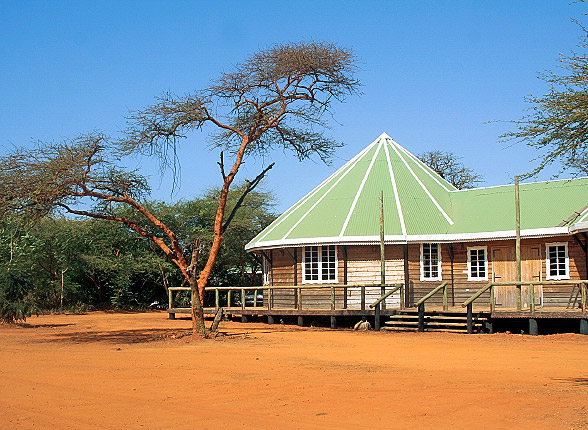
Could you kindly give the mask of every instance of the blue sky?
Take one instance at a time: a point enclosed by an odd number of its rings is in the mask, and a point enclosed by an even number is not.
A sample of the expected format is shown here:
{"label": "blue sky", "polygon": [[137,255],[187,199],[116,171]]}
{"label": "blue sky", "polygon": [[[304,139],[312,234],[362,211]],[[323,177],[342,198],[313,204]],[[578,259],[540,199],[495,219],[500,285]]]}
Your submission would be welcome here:
{"label": "blue sky", "polygon": [[[152,103],[155,96],[167,90],[180,94],[206,87],[210,81],[252,53],[278,42],[309,40],[328,41],[353,49],[359,60],[363,95],[333,107],[338,124],[328,134],[346,146],[337,151],[331,167],[314,160],[301,163],[279,151],[267,158],[247,161],[239,178],[253,178],[265,164],[277,162],[263,186],[277,195],[279,213],[287,208],[384,131],[414,154],[432,150],[452,151],[463,158],[462,162],[485,176],[485,186],[511,183],[514,175],[528,171],[537,152],[522,145],[509,146],[499,142],[498,136],[512,128],[508,123],[494,121],[519,119],[524,113],[526,94],[540,95],[547,89],[536,73],[556,66],[559,53],[568,53],[576,46],[581,31],[569,18],[582,18],[586,4],[570,4],[569,0],[489,1],[271,1],[18,1],[0,0],[0,153],[5,154],[15,146],[30,145],[34,140],[48,141],[59,140],[97,129],[113,136],[124,127],[124,117],[130,109],[140,109]],[[148,159],[137,163],[144,173],[152,176],[153,198],[170,201],[197,196],[207,188],[220,184],[217,151],[208,151],[205,134],[196,132],[182,145],[181,187],[171,196],[169,179],[160,179]],[[538,179],[549,179],[549,171]]]}

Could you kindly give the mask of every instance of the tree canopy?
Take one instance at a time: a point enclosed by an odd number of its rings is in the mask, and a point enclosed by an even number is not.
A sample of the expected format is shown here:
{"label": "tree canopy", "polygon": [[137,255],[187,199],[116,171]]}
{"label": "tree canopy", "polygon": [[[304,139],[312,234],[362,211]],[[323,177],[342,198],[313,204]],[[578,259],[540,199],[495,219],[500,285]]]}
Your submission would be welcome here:
{"label": "tree canopy", "polygon": [[558,70],[539,74],[539,78],[548,84],[549,90],[542,96],[530,96],[525,99],[530,106],[527,114],[514,123],[517,129],[500,136],[505,141],[515,141],[525,143],[541,152],[537,157],[538,165],[524,176],[533,176],[554,163],[560,168],[559,173],[569,169],[584,174],[588,173],[588,53],[588,31],[580,25],[583,36],[577,47],[579,51],[568,54],[560,54]]}
{"label": "tree canopy", "polygon": [[[21,148],[0,159],[0,215],[19,214],[38,219],[51,214],[62,212],[120,223],[151,242],[179,269],[192,288],[194,331],[204,331],[201,301],[215,262],[221,250],[223,236],[241,205],[273,165],[268,166],[256,177],[246,183],[231,210],[227,212],[230,188],[243,162],[249,155],[264,154],[279,147],[302,159],[315,155],[325,161],[340,144],[324,135],[324,129],[328,127],[332,104],[358,92],[359,84],[355,77],[356,60],[351,50],[321,42],[302,42],[275,45],[254,54],[228,72],[223,73],[208,88],[182,96],[167,94],[160,96],[152,106],[131,113],[127,119],[127,127],[122,136],[114,138],[95,132],[57,143],[41,143],[33,148]],[[206,132],[210,146],[221,150],[219,164],[222,184],[219,188],[213,218],[213,234],[203,266],[199,264],[201,238],[193,237],[189,255],[176,232],[144,202],[149,194],[148,180],[138,172],[124,169],[123,157],[135,155],[155,156],[160,160],[162,171],[193,160],[177,159],[177,146],[194,129]],[[202,267],[197,273],[194,267]]]}
{"label": "tree canopy", "polygon": [[483,181],[483,176],[474,172],[473,169],[466,167],[459,161],[461,158],[453,153],[436,150],[423,153],[418,155],[419,159],[438,173],[443,178],[459,189],[464,189],[473,188]]}

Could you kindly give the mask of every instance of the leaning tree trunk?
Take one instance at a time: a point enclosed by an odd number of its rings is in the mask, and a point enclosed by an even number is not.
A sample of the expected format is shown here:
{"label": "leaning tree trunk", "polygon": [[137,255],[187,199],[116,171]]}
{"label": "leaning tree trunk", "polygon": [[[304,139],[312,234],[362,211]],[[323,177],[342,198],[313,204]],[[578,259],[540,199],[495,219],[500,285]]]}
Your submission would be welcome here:
{"label": "leaning tree trunk", "polygon": [[205,326],[203,308],[203,302],[201,298],[198,286],[198,280],[196,275],[200,249],[200,239],[195,239],[194,248],[192,254],[191,261],[188,272],[189,278],[189,283],[191,291],[191,305],[192,327],[193,334],[205,334]]}

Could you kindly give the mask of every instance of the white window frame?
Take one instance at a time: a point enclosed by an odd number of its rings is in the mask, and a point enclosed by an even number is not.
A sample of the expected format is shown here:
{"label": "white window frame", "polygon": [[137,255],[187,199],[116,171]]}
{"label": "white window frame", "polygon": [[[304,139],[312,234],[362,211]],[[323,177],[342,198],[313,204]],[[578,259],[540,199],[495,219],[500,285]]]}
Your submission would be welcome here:
{"label": "white window frame", "polygon": [[[487,246],[476,246],[472,247],[467,247],[467,263],[468,277],[468,281],[488,281],[488,253]],[[471,257],[471,251],[478,251],[483,249],[485,258],[484,261],[484,265],[485,275],[484,277],[476,276],[477,277],[472,276]]]}
{"label": "white window frame", "polygon": [[441,249],[441,245],[438,243],[426,243],[429,245],[436,245],[437,247],[438,260],[437,267],[438,277],[425,277],[424,268],[424,247],[422,242],[420,248],[420,281],[442,281],[442,276]]}
{"label": "white window frame", "polygon": [[[565,280],[570,279],[569,261],[568,246],[568,242],[556,242],[552,243],[545,243],[546,257],[546,280]],[[553,246],[564,246],[565,254],[565,274],[561,275],[551,275],[550,257],[549,248]]]}
{"label": "white window frame", "polygon": [[[311,246],[305,246],[302,250],[303,254],[302,263],[302,284],[329,284],[338,283],[338,254],[336,245],[316,245],[318,249],[318,280],[306,280],[306,249]],[[323,280],[323,269],[322,253],[323,247],[328,247],[333,246],[335,259],[334,263],[335,267],[335,278],[331,279]]]}

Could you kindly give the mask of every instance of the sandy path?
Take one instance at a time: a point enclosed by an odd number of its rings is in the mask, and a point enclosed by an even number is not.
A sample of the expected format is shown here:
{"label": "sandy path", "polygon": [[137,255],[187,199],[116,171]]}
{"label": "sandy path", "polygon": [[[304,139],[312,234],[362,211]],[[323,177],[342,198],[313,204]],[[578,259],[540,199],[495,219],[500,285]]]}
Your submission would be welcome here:
{"label": "sandy path", "polygon": [[208,341],[170,338],[190,326],[187,320],[169,321],[163,313],[131,314],[94,314],[34,317],[22,326],[0,325],[0,429],[122,429],[194,429],[266,427],[277,428],[455,428],[498,429],[517,428],[550,429],[588,428],[588,337],[574,334],[538,337],[514,335],[464,335],[425,333],[362,333],[277,325],[225,323],[221,330],[228,335]]}

